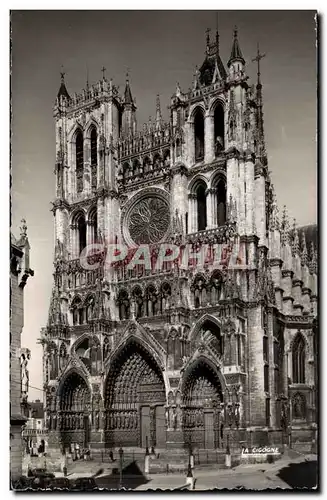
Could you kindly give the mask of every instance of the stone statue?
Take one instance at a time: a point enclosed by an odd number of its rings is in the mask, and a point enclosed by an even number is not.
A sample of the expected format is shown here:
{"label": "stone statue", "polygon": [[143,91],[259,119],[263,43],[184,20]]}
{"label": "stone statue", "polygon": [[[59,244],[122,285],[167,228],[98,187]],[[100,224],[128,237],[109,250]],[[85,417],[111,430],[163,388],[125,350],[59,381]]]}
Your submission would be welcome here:
{"label": "stone statue", "polygon": [[29,386],[29,372],[27,368],[29,359],[30,359],[30,353],[28,352],[27,351],[26,356],[23,352],[21,355],[21,383],[22,391],[23,395],[27,398]]}

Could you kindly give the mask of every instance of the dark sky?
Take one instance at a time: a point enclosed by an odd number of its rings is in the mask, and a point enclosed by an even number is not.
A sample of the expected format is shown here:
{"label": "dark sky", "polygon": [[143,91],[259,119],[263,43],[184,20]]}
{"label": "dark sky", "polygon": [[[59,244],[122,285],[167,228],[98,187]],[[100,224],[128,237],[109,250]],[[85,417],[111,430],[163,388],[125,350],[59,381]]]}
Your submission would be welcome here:
{"label": "dark sky", "polygon": [[[101,77],[101,66],[107,67],[106,75],[123,90],[127,68],[129,68],[132,92],[137,101],[139,129],[155,111],[156,94],[159,93],[164,117],[168,118],[167,105],[178,81],[184,91],[191,87],[196,64],[200,66],[204,58],[206,27],[216,28],[216,11],[15,11],[12,15],[12,201],[13,230],[17,235],[21,217],[26,217],[31,248],[31,264],[36,276],[29,280],[25,293],[25,325],[22,339],[23,345],[32,349],[30,367],[31,385],[42,387],[41,349],[35,345],[41,328],[46,324],[52,280],[53,240],[53,217],[50,211],[50,201],[54,199],[55,136],[52,109],[59,86],[61,65],[65,66],[67,90],[72,94],[85,87],[87,67],[91,84]],[[251,62],[256,53],[257,40],[266,56],[262,62],[265,128],[269,166],[280,206],[286,203],[291,217],[296,217],[300,225],[316,222],[316,37],[314,11],[219,11],[218,16],[222,62],[227,63],[231,49],[234,25],[238,26],[240,44],[250,78],[255,78],[255,64]],[[34,390],[30,393],[31,398],[41,397],[41,393]]]}

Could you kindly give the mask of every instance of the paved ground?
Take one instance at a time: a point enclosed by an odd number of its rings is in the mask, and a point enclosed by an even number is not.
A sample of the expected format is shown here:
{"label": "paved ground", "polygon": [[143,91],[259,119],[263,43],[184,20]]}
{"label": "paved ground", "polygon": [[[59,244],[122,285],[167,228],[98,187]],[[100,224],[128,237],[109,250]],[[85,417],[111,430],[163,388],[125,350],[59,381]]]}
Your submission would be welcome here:
{"label": "paved ground", "polygon": [[[305,456],[301,455],[296,458],[291,458],[286,456],[272,464],[265,464],[241,465],[232,469],[217,469],[213,466],[205,469],[195,469],[193,472],[195,480],[195,490],[202,491],[215,488],[222,489],[236,489],[240,488],[252,490],[261,490],[281,488],[286,489],[301,488],[305,487],[314,488],[317,482],[317,455]],[[124,468],[123,479],[123,486],[129,489],[140,491],[151,489],[171,489],[180,488],[186,484],[186,475],[175,474],[171,475],[161,474],[155,474],[145,477],[135,464],[131,463]],[[68,477],[74,479],[81,476],[96,476],[96,481],[99,488],[118,489],[120,484],[119,474],[113,470],[113,465],[99,464],[89,462],[87,466],[87,473],[84,466],[83,473],[70,470]]]}

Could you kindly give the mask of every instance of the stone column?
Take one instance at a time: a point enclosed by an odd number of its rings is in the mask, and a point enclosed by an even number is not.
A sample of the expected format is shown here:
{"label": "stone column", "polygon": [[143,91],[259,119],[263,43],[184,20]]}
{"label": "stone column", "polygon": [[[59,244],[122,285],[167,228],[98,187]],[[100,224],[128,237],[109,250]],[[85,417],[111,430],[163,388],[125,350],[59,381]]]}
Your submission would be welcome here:
{"label": "stone column", "polygon": [[255,178],[255,202],[254,200],[255,208],[255,218],[256,232],[259,239],[259,246],[266,246],[266,217],[265,194],[265,178],[262,171],[259,171]]}
{"label": "stone column", "polygon": [[194,122],[188,122],[186,126],[186,130],[187,140],[188,147],[186,149],[188,152],[188,166],[190,166],[194,165],[195,161],[195,148],[194,127]]}
{"label": "stone column", "polygon": [[246,214],[245,223],[245,234],[250,235],[254,233],[253,223],[254,219],[254,195],[255,191],[254,174],[254,158],[252,154],[247,154],[244,167],[245,169],[245,190],[246,188],[245,197]]}
{"label": "stone column", "polygon": [[[172,171],[171,196],[172,204],[171,208],[173,216],[176,216],[176,210],[178,214],[182,219],[183,227],[185,231],[186,229],[185,225],[186,223],[185,215],[188,210],[187,187],[187,170],[183,165],[179,164],[179,166],[173,167],[171,173]],[[190,221],[190,215],[189,218]]]}
{"label": "stone column", "polygon": [[206,114],[204,122],[205,134],[205,148],[204,159],[205,163],[209,163],[213,161],[215,156],[214,155],[214,117],[208,114]]}
{"label": "stone column", "polygon": [[239,165],[239,169],[238,192],[238,196],[236,202],[237,202],[238,220],[238,232],[240,236],[246,234],[246,218],[245,195],[245,166],[244,159],[240,157]]}
{"label": "stone column", "polygon": [[197,231],[197,202],[196,195],[192,193],[190,193],[188,197],[189,199],[189,225],[190,227],[188,232],[193,233]]}
{"label": "stone column", "polygon": [[211,188],[210,188],[206,190],[206,196],[207,216],[207,229],[211,229],[213,226],[213,217],[212,190]]}

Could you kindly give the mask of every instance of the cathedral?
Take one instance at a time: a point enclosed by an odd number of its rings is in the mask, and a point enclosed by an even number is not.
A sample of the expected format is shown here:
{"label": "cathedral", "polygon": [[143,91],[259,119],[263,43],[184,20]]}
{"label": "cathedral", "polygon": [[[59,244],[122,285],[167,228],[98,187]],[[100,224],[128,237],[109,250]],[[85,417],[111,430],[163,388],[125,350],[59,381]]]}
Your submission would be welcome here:
{"label": "cathedral", "polygon": [[[92,450],[110,450],[120,447],[168,449],[226,449],[227,435],[230,445],[281,444],[291,440],[311,444],[317,422],[317,249],[316,226],[301,228],[289,220],[286,208],[279,212],[268,168],[263,119],[263,89],[260,72],[260,50],[255,58],[258,79],[251,85],[236,28],[227,65],[220,56],[218,31],[214,36],[207,32],[204,60],[195,73],[190,89],[184,92],[178,83],[170,103],[168,124],[163,121],[159,95],[156,99],[156,115],[140,131],[137,126],[137,108],[128,76],[122,95],[112,80],[106,80],[104,68],[101,80],[70,96],[63,73],[54,108],[56,135],[56,195],[53,205],[55,236],[53,287],[47,325],[42,331],[45,418],[50,449],[68,448],[73,442]],[[163,266],[156,265],[160,256]]]}

